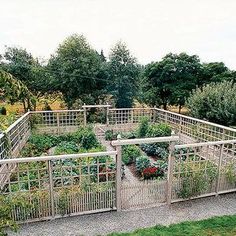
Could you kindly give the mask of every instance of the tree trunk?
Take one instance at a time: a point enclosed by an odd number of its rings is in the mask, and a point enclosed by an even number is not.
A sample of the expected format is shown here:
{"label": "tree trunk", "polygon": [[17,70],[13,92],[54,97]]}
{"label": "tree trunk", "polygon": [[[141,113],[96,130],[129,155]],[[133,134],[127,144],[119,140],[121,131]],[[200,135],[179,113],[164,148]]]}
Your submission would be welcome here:
{"label": "tree trunk", "polygon": [[27,112],[27,110],[25,100],[23,100],[22,103],[23,103],[24,111]]}
{"label": "tree trunk", "polygon": [[179,115],[181,113],[182,105],[179,105]]}
{"label": "tree trunk", "polygon": [[163,105],[163,109],[166,110],[167,110],[167,103],[164,103]]}

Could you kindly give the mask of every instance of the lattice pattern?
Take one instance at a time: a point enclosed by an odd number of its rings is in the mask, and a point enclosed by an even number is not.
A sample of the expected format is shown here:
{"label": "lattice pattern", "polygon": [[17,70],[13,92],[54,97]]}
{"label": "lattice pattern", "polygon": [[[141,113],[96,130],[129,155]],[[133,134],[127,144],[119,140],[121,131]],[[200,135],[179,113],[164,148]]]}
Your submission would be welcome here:
{"label": "lattice pattern", "polygon": [[75,131],[77,127],[83,123],[84,116],[83,115],[83,110],[72,110],[68,111],[51,111],[35,112],[31,112],[31,121],[33,125],[33,128],[36,128],[37,132],[40,133],[58,134],[71,132]]}
{"label": "lattice pattern", "polygon": [[[173,171],[172,199],[186,198],[198,196],[211,193],[215,194],[225,190],[234,189],[236,186],[236,150],[235,152],[236,143],[230,144],[224,144],[204,145],[200,146],[196,144],[196,146],[192,145],[181,148],[175,151],[175,158]],[[230,175],[232,177],[230,180]]]}
{"label": "lattice pattern", "polygon": [[[16,203],[13,207],[13,218],[18,221],[21,221],[51,217],[54,215],[77,214],[87,211],[92,211],[106,208],[110,209],[115,207],[115,187],[116,171],[114,157],[108,156],[88,157],[72,159],[67,158],[62,160],[52,161],[40,161],[40,157],[35,161],[15,164],[14,168],[5,163],[7,167],[0,175],[0,179],[7,176],[8,177],[4,185],[0,186],[2,195],[12,197]],[[22,202],[25,204],[18,204]]]}
{"label": "lattice pattern", "polygon": [[214,141],[227,140],[231,140],[236,138],[236,130],[226,127],[212,123],[185,116],[171,112],[162,110],[160,109],[155,109],[156,113],[155,117],[156,116],[159,122],[161,122],[168,123],[175,131],[181,135],[181,139],[183,139],[184,143],[203,142]]}
{"label": "lattice pattern", "polygon": [[27,113],[19,119],[11,126],[7,129],[6,134],[6,141],[10,147],[11,153],[11,157],[16,157],[29,138],[30,132],[31,127],[30,126],[29,113]]}
{"label": "lattice pattern", "polygon": [[7,158],[8,151],[6,150],[8,150],[6,141],[6,137],[2,134],[0,134],[0,160],[3,159]]}
{"label": "lattice pattern", "polygon": [[148,117],[151,122],[153,122],[155,118],[154,117],[152,109],[148,108],[129,108],[125,109],[110,109],[109,112],[109,124],[113,125],[116,124],[138,123],[140,122],[142,117]]}

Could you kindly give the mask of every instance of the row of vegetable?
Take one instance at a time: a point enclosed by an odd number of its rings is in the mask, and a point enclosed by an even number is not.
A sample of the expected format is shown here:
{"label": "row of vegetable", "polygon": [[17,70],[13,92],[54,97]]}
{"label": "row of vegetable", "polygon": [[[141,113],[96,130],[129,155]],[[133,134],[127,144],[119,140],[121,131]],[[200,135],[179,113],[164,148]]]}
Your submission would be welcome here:
{"label": "row of vegetable", "polygon": [[[122,147],[122,160],[125,165],[135,168],[135,174],[139,177],[143,179],[158,178],[165,178],[167,173],[167,160],[169,152],[168,149],[168,143],[155,143],[153,144],[143,144],[139,146],[137,145],[127,145]],[[143,118],[138,126],[137,130],[131,132],[123,133],[120,132],[116,133],[111,130],[107,130],[105,133],[105,140],[112,140],[116,139],[118,134],[123,138],[137,138],[158,137],[171,136],[171,130],[170,126],[164,123],[156,124],[148,122],[148,118]]]}

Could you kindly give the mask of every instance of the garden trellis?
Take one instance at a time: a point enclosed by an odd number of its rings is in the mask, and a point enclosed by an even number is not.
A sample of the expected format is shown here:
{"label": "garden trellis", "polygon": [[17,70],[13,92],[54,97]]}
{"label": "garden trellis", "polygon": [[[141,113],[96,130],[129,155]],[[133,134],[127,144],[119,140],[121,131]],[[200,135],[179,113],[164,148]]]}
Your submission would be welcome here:
{"label": "garden trellis", "polygon": [[[19,197],[25,204],[13,207],[12,216],[17,221],[29,221],[40,220],[72,215],[106,211],[111,210],[124,210],[147,207],[157,204],[170,203],[198,197],[203,197],[236,191],[236,130],[234,129],[157,108],[124,108],[120,109],[112,108],[108,105],[85,106],[79,110],[41,111],[27,112],[6,130],[0,137],[0,181],[1,195],[14,199]],[[175,133],[168,137],[133,139],[123,139],[111,142],[116,150],[99,152],[50,156],[44,156],[21,158],[19,154],[32,133],[43,133],[57,135],[74,132],[82,126],[92,125],[95,131],[102,135],[106,130],[123,131],[130,131],[136,129],[142,117],[147,117],[151,123],[167,123]],[[123,182],[121,178],[122,156],[121,148],[125,145],[147,143],[157,143],[164,142],[169,145],[168,169],[167,178],[160,180],[156,179],[134,183]],[[105,122],[90,124],[87,118],[90,108],[94,107],[104,110]],[[22,184],[27,191],[19,191]]]}

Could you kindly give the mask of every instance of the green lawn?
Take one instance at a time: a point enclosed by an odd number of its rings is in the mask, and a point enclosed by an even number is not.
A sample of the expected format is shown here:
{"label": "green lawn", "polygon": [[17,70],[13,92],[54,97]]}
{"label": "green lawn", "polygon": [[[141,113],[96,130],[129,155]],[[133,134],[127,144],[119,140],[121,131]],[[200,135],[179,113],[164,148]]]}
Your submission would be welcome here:
{"label": "green lawn", "polygon": [[236,215],[232,216],[215,217],[210,219],[192,222],[185,222],[168,226],[162,226],[158,225],[154,227],[150,228],[142,229],[137,230],[131,233],[118,233],[108,234],[111,236],[116,236],[120,235],[125,236],[161,236],[183,236],[188,235],[188,236],[192,235],[197,236],[218,236],[222,235],[227,236],[231,236],[236,235]]}

